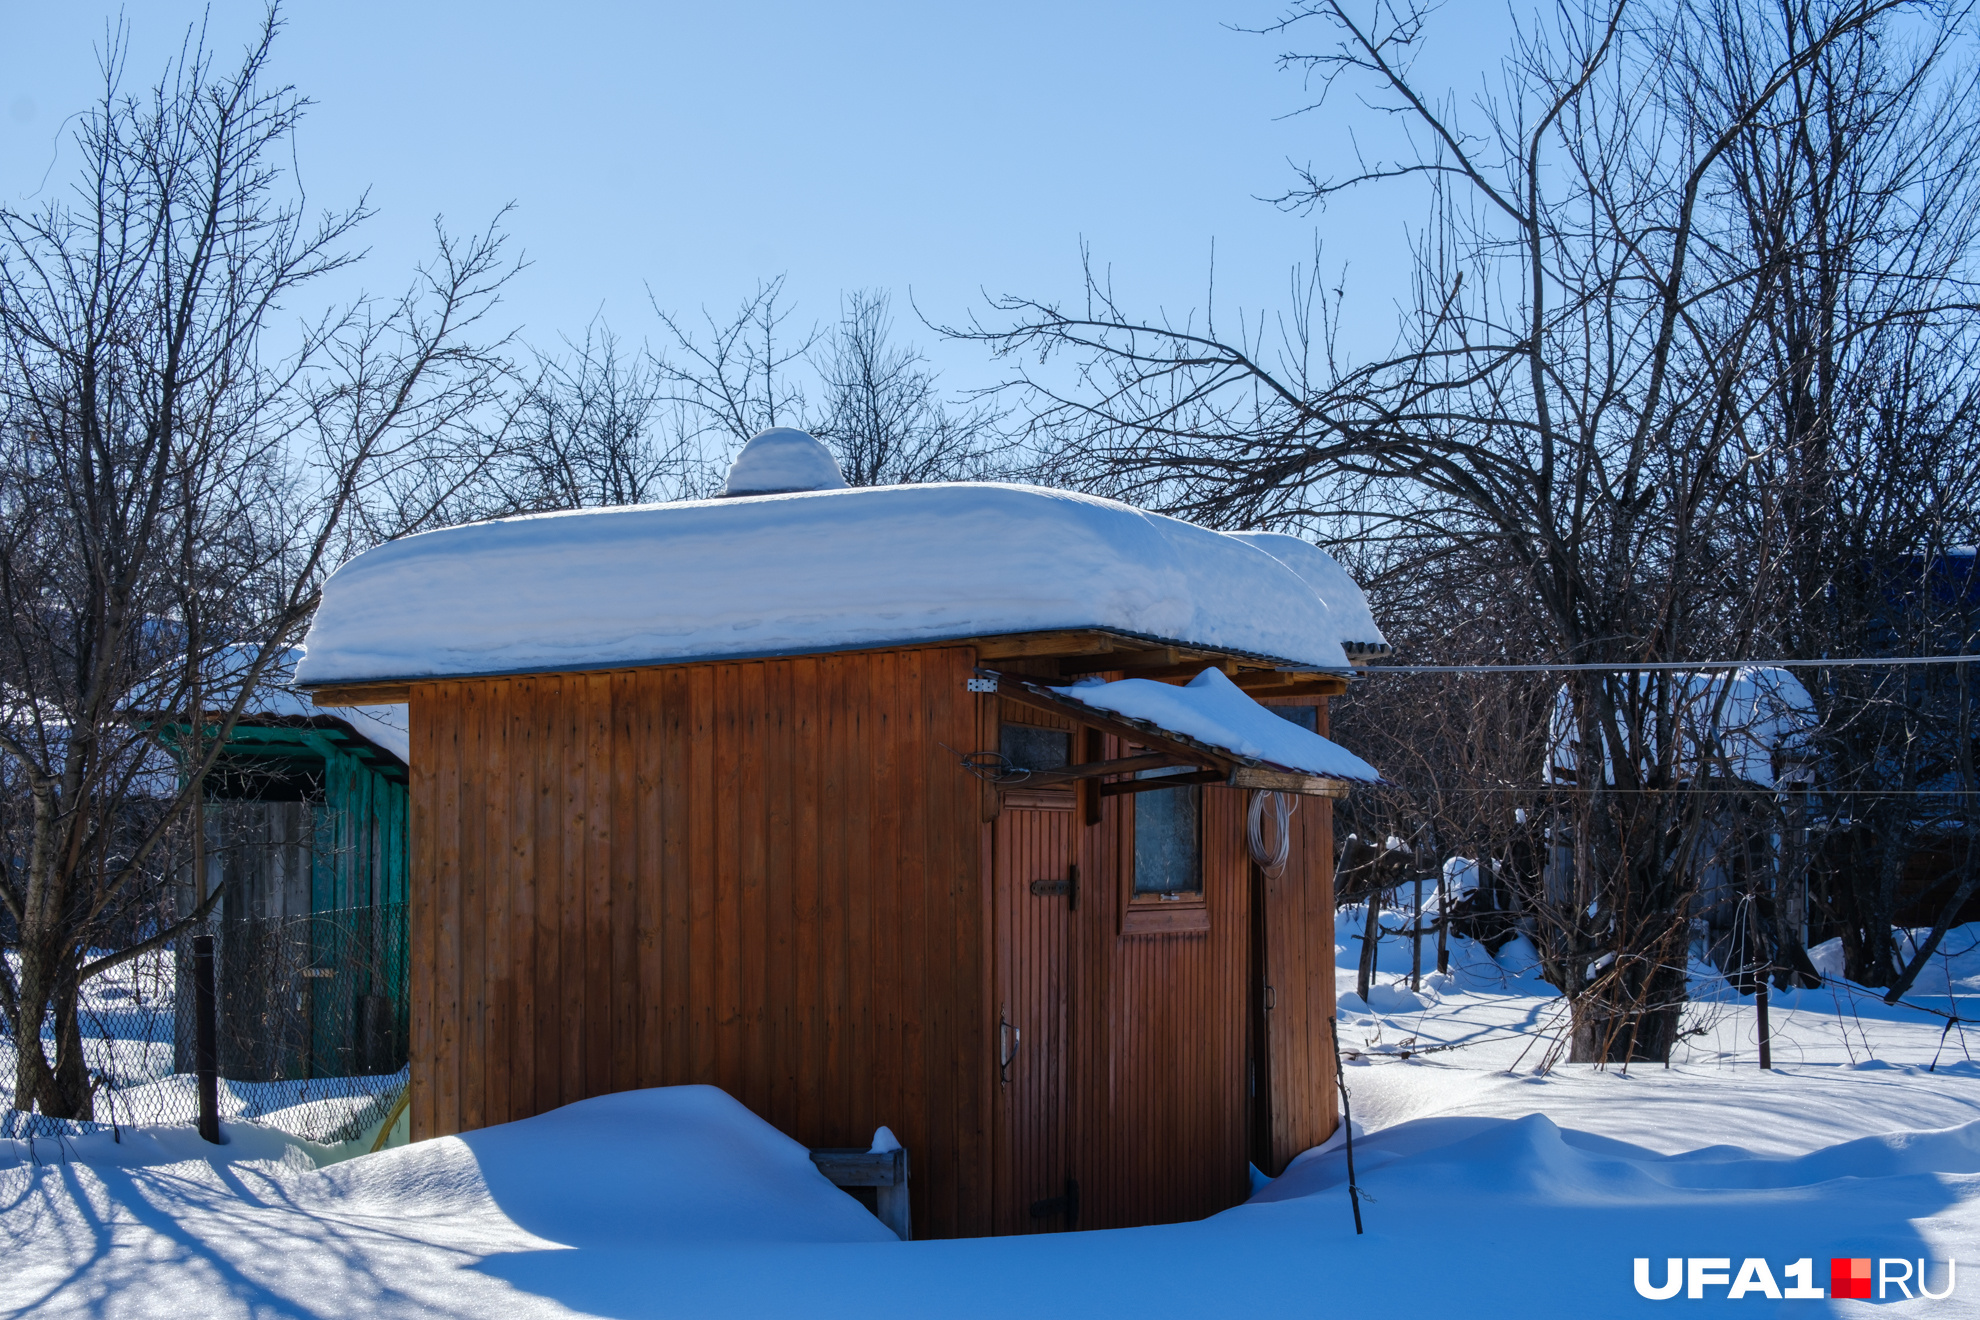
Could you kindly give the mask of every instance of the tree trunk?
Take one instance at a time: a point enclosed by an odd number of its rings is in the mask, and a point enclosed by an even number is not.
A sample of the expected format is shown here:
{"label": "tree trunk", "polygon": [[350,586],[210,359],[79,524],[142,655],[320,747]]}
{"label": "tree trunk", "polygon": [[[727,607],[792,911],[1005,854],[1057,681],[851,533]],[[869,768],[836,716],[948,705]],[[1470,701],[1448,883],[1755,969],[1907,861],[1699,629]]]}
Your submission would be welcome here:
{"label": "tree trunk", "polygon": [[49,1117],[87,1121],[94,1120],[93,1093],[83,1046],[80,1018],[80,987],[72,959],[58,973],[51,1005],[54,1017],[56,1054],[50,1089],[42,1098],[42,1112]]}
{"label": "tree trunk", "polygon": [[[18,1003],[14,1032],[17,1046],[13,1108],[23,1111],[37,1111],[49,1118],[93,1120],[93,1098],[82,1038],[79,1005],[80,994],[74,962],[49,949],[47,940],[22,941]],[[51,1067],[41,1032],[51,1021],[54,1029],[54,1061]]]}
{"label": "tree trunk", "polygon": [[46,1019],[50,993],[47,957],[42,949],[24,940],[20,952],[20,966],[15,1020],[12,1024],[16,1045],[14,1109],[34,1112],[38,1101],[53,1100],[54,1081],[41,1040],[41,1028]]}
{"label": "tree trunk", "polygon": [[1648,973],[1618,974],[1574,999],[1569,1062],[1598,1063],[1667,1062],[1676,1041],[1685,995],[1685,979],[1682,969],[1661,958]]}
{"label": "tree trunk", "polygon": [[1366,897],[1366,912],[1357,973],[1357,992],[1365,1006],[1378,969],[1378,954],[1381,931],[1380,918],[1380,890],[1371,890]]}
{"label": "tree trunk", "polygon": [[1851,884],[1857,899],[1852,932],[1845,932],[1845,977],[1861,985],[1880,988],[1889,986],[1898,972],[1899,957],[1893,929],[1899,882],[1910,839],[1906,830],[1878,830],[1868,849],[1877,875],[1874,884]]}
{"label": "tree trunk", "polygon": [[[1598,784],[1575,828],[1576,912],[1569,914],[1572,956],[1563,988],[1574,987],[1569,1061],[1588,1063],[1668,1062],[1686,995],[1685,955],[1689,932],[1687,884],[1670,853],[1672,841],[1665,814],[1675,790],[1624,796]],[[1635,768],[1623,762],[1615,778],[1625,780]]]}

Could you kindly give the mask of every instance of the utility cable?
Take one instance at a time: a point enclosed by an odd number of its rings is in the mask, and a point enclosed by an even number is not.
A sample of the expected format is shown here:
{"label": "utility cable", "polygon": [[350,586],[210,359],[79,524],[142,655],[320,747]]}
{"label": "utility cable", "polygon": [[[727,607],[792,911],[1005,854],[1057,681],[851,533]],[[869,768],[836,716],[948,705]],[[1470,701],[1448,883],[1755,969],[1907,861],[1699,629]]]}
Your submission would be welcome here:
{"label": "utility cable", "polygon": [[1404,665],[1374,664],[1355,670],[1357,678],[1382,674],[1607,672],[1678,672],[1756,668],[1789,668],[1904,667],[1909,666],[1980,663],[1980,653],[1945,656],[1861,657],[1826,659],[1761,659],[1607,663],[1593,662],[1445,665]]}

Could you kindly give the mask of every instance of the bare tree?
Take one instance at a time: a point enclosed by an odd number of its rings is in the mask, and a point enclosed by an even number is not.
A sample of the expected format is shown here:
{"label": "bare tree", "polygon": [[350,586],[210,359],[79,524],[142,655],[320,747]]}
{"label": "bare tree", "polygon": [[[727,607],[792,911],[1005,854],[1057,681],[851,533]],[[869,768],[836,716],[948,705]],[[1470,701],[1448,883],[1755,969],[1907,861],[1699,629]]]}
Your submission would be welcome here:
{"label": "bare tree", "polygon": [[[1565,984],[1565,958],[1553,957],[1548,925],[1534,920],[1545,898],[1540,884],[1545,825],[1560,804],[1545,785],[1549,726],[1559,682],[1545,673],[1381,673],[1378,669],[1334,710],[1333,735],[1383,769],[1385,785],[1358,791],[1335,806],[1336,828],[1364,839],[1412,839],[1411,875],[1435,874],[1447,855],[1473,858],[1480,868],[1478,890],[1468,902],[1453,907],[1466,930],[1496,945],[1524,926],[1537,939],[1549,978]],[[1521,664],[1549,649],[1548,629],[1524,580],[1500,560],[1406,537],[1352,542],[1335,547],[1345,566],[1381,606],[1394,664],[1469,665]]]}
{"label": "bare tree", "polygon": [[[500,438],[501,355],[471,339],[506,275],[499,233],[440,241],[437,256],[403,298],[321,317],[283,354],[268,332],[274,314],[306,286],[351,260],[343,245],[367,213],[362,205],[309,222],[283,168],[305,101],[267,76],[279,18],[272,8],[237,67],[221,70],[198,32],[147,94],[125,94],[121,33],[105,50],[103,96],[76,133],[85,171],[70,197],[29,212],[0,206],[0,608],[7,622],[0,654],[0,787],[8,847],[0,864],[0,1002],[17,1052],[13,1104],[60,1118],[90,1118],[93,1090],[77,1024],[80,987],[90,978],[171,940],[209,913],[219,893],[172,894],[179,876],[204,884],[197,823],[205,776],[268,666],[301,637],[327,570],[352,549],[435,522],[458,509]],[[163,727],[185,728],[181,774],[163,773],[155,738]],[[220,682],[212,666],[223,647],[248,659]],[[40,1041],[52,1017],[55,1058]]]}
{"label": "bare tree", "polygon": [[682,408],[691,420],[689,434],[706,449],[712,444],[711,458],[721,459],[764,430],[783,425],[805,427],[808,423],[807,403],[801,382],[793,378],[793,369],[803,365],[822,333],[815,328],[793,336],[785,331],[792,312],[784,296],[784,276],[758,284],[730,319],[722,322],[704,308],[702,332],[655,304],[655,312],[672,343],[653,359],[653,369],[668,402]]}
{"label": "bare tree", "polygon": [[816,367],[823,384],[823,407],[813,430],[835,450],[848,482],[856,487],[987,478],[994,474],[1009,448],[999,428],[1003,415],[982,402],[958,407],[944,402],[936,378],[919,350],[894,345],[889,295],[859,290],[845,297],[839,324],[816,344]]}
{"label": "bare tree", "polygon": [[[1558,8],[1517,37],[1497,90],[1466,111],[1414,83],[1410,60],[1425,31],[1427,7],[1300,0],[1274,32],[1330,31],[1326,50],[1284,57],[1320,89],[1311,109],[1351,82],[1408,129],[1404,151],[1338,180],[1308,172],[1282,202],[1293,209],[1322,206],[1345,191],[1401,178],[1429,184],[1433,216],[1416,249],[1416,296],[1393,351],[1373,362],[1351,363],[1334,351],[1328,290],[1311,274],[1270,340],[1261,321],[1223,336],[1214,324],[1134,318],[1090,275],[1083,308],[1006,298],[999,323],[963,330],[1006,354],[1031,404],[1030,429],[1066,478],[1221,525],[1303,527],[1442,543],[1524,586],[1544,623],[1542,659],[1601,667],[1754,655],[1785,552],[1746,536],[1753,464],[1780,444],[1771,425],[1788,370],[1771,352],[1784,272],[1816,238],[1784,221],[1807,197],[1807,182],[1732,207],[1745,153],[1804,122],[1806,83],[1824,59],[1894,39],[1900,16],[1944,32],[1956,16],[1922,0],[1852,0],[1758,10],[1716,0]],[[1570,810],[1555,822],[1556,840],[1571,848],[1573,884],[1552,913],[1568,952],[1577,1059],[1666,1058],[1676,1030],[1689,932],[1686,859],[1695,853],[1704,817],[1681,756],[1684,683],[1597,670],[1568,674],[1578,749]],[[1074,362],[1072,381],[1022,365],[1057,355]],[[1748,225],[1785,236],[1763,254],[1746,241]],[[1903,264],[1907,254],[1863,249],[1862,259]]]}
{"label": "bare tree", "polygon": [[[1978,86],[1951,8],[1923,11],[1932,19],[1829,45],[1793,74],[1790,117],[1747,135],[1730,154],[1722,192],[1726,267],[1770,270],[1772,292],[1760,326],[1772,389],[1760,399],[1756,444],[1748,454],[1751,562],[1768,566],[1767,590],[1753,596],[1777,652],[1805,660],[1964,648],[1944,627],[1961,613],[1934,603],[1912,569],[1970,534],[1980,496],[1980,380],[1969,366],[1976,352],[1972,257],[1980,236],[1980,120],[1971,109]],[[1958,794],[1935,797],[1919,790],[1961,777],[1971,749],[1956,729],[1966,703],[1963,676],[1855,668],[1830,671],[1810,686],[1822,715],[1825,793],[1835,802],[1818,849],[1827,917],[1842,934],[1849,975],[1900,994],[1980,879],[1974,839]],[[1817,34],[1809,11],[1783,6],[1775,22],[1738,26],[1738,9],[1714,10],[1716,30],[1737,34],[1696,70],[1701,95],[1723,96]],[[1931,937],[1906,959],[1891,935],[1909,857],[1947,833],[1965,833],[1963,876]]]}
{"label": "bare tree", "polygon": [[[699,332],[671,313],[657,312],[671,343],[652,363],[661,398],[682,412],[678,432],[718,466],[758,432],[779,425],[808,430],[833,448],[849,484],[860,486],[989,477],[1010,449],[1000,429],[1004,413],[984,403],[957,405],[944,401],[935,375],[915,347],[894,345],[889,296],[862,290],[848,295],[836,326],[786,332],[793,313],[779,278],[760,284],[726,322],[705,311]],[[714,468],[704,480],[712,490]]]}
{"label": "bare tree", "polygon": [[504,485],[511,508],[523,511],[638,504],[676,498],[709,485],[694,444],[665,404],[665,388],[651,363],[640,354],[626,352],[609,327],[594,326],[561,357],[539,357],[533,382],[522,396],[518,410],[514,453],[504,465]]}

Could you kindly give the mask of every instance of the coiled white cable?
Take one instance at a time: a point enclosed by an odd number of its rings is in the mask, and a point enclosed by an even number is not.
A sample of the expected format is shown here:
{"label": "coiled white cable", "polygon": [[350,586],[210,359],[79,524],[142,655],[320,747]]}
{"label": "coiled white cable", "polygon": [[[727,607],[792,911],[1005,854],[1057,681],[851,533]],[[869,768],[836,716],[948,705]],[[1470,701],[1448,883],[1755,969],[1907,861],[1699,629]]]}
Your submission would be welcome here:
{"label": "coiled white cable", "polygon": [[[1248,813],[1248,843],[1251,857],[1267,875],[1275,879],[1282,874],[1288,862],[1290,843],[1290,816],[1298,806],[1292,795],[1260,790],[1253,792]],[[1264,818],[1268,800],[1273,810],[1275,835],[1272,846],[1268,849],[1264,837]]]}

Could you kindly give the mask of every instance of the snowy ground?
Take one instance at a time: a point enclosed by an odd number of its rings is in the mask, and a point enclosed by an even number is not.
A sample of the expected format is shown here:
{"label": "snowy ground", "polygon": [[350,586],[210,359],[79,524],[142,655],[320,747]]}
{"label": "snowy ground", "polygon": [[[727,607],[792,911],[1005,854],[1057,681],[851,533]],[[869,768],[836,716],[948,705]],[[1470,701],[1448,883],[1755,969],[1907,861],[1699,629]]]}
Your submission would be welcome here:
{"label": "snowy ground", "polygon": [[[1360,1056],[1349,1064],[1367,1235],[1355,1237],[1339,1147],[1309,1154],[1245,1205],[1197,1224],[1033,1238],[902,1244],[811,1170],[802,1150],[711,1089],[679,1088],[601,1098],[526,1122],[316,1168],[322,1153],[253,1127],[234,1127],[222,1161],[182,1130],[0,1146],[0,1308],[16,1314],[279,1316],[1131,1315],[1580,1316],[1657,1310],[1633,1288],[1632,1260],[1651,1257],[1656,1285],[1668,1258],[1764,1258],[1779,1289],[1792,1261],[1812,1259],[1814,1286],[1826,1288],[1833,1256],[1930,1262],[1928,1285],[1942,1291],[1947,1258],[1963,1264],[1950,1300],[1887,1300],[1895,1314],[1980,1315],[1980,1070],[1942,1019],[1838,988],[1776,997],[1774,1072],[1756,1068],[1752,1005],[1701,973],[1684,1050],[1672,1066],[1606,1072],[1561,1063],[1541,1072],[1560,1005],[1511,945],[1496,962],[1460,940],[1449,977],[1428,974],[1420,994],[1399,983],[1408,951],[1387,945],[1373,1009],[1351,997],[1353,969],[1341,968],[1343,1046]],[[1980,997],[1980,930],[1967,929],[1915,998],[1957,1012]],[[1755,1290],[1744,1314],[1868,1314],[1879,1302],[1769,1300]],[[1686,1314],[1728,1306],[1721,1282],[1671,1304]]]}
{"label": "snowy ground", "polygon": [[[136,958],[86,982],[81,997],[85,1057],[94,1075],[108,1083],[99,1094],[107,1117],[122,1122],[161,1112],[155,1103],[133,1103],[150,1087],[171,1076],[173,1067],[174,966],[168,953]],[[0,1106],[12,1107],[16,1049],[11,1038],[0,1034]],[[18,977],[19,954],[9,949],[4,955]],[[52,1040],[52,1023],[43,1038]]]}

